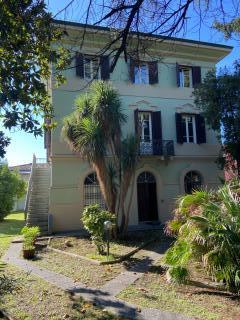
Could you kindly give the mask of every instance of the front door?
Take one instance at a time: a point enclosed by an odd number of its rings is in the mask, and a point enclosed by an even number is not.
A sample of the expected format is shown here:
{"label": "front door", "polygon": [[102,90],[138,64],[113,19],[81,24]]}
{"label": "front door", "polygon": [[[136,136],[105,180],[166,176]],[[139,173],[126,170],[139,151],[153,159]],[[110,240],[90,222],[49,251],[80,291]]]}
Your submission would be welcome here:
{"label": "front door", "polygon": [[149,172],[143,172],[138,176],[137,183],[137,188],[138,206],[138,210],[139,222],[151,222],[158,221],[158,210],[157,203],[156,182],[155,177]]}

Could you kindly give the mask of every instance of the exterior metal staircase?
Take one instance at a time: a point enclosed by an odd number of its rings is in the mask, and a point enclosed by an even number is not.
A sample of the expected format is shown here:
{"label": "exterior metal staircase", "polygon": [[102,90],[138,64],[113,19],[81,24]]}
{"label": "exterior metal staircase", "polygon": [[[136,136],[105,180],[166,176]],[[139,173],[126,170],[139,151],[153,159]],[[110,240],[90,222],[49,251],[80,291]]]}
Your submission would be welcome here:
{"label": "exterior metal staircase", "polygon": [[50,226],[49,201],[50,175],[50,165],[42,160],[45,159],[37,159],[33,154],[33,159],[31,173],[28,186],[28,189],[25,206],[26,222],[26,226],[39,226],[42,235],[51,234]]}

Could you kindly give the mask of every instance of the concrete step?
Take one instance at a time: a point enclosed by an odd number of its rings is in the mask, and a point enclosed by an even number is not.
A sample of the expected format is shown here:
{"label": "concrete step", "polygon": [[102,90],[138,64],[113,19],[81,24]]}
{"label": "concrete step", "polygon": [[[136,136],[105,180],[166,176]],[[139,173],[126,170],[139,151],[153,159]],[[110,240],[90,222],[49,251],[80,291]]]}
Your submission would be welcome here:
{"label": "concrete step", "polygon": [[34,215],[32,216],[39,215],[46,215],[48,213],[48,209],[46,210],[38,210],[34,209],[36,210],[31,210],[29,211],[29,215]]}
{"label": "concrete step", "polygon": [[[35,214],[35,217],[38,218],[42,218],[42,217],[47,219],[48,215],[49,214]],[[31,216],[32,215],[28,213],[27,218]]]}
{"label": "concrete step", "polygon": [[31,215],[37,215],[35,214],[40,215],[46,215],[48,212],[48,207],[46,210],[43,209],[37,210],[38,209],[30,210],[27,212]]}

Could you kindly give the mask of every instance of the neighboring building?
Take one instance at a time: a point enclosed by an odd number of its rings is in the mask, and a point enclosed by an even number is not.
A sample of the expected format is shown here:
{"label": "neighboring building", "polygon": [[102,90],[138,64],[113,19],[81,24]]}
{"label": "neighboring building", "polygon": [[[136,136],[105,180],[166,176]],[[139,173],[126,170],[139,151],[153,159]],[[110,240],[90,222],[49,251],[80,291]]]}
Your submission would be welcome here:
{"label": "neighboring building", "polygon": [[[9,168],[11,171],[16,170],[20,175],[23,180],[28,184],[31,172],[32,163],[27,163],[29,164],[18,165],[9,167]],[[26,195],[26,193],[22,198],[18,199],[15,199],[14,207],[13,210],[16,211],[22,211],[25,209]]]}
{"label": "neighboring building", "polygon": [[79,50],[83,33],[83,26],[77,23],[69,22],[59,22],[59,25],[66,29],[69,36],[66,41],[67,45],[77,52],[76,59],[65,73],[68,83],[58,88],[53,88],[51,93],[58,127],[45,140],[51,168],[51,179],[49,205],[49,213],[53,216],[52,225],[53,231],[74,230],[81,228],[80,216],[85,205],[102,201],[101,195],[95,174],[87,162],[82,160],[77,154],[72,153],[67,145],[61,138],[62,118],[72,112],[75,98],[81,93],[80,88],[84,88],[95,75],[99,62],[101,66],[97,73],[97,78],[110,81],[119,92],[123,107],[128,117],[127,123],[122,130],[126,134],[132,132],[140,127],[141,133],[141,139],[139,150],[141,157],[137,170],[136,177],[134,181],[134,194],[131,208],[130,225],[138,225],[142,223],[164,223],[171,217],[171,213],[176,197],[185,193],[190,193],[192,189],[201,186],[212,188],[217,187],[223,174],[215,163],[220,147],[214,132],[205,127],[204,120],[194,104],[192,94],[193,86],[202,81],[208,71],[215,67],[216,63],[229,54],[232,48],[227,46],[182,39],[175,39],[169,38],[162,42],[159,36],[146,37],[147,46],[151,48],[152,59],[148,56],[142,56],[140,64],[131,59],[126,64],[122,56],[119,60],[113,73],[109,74],[109,59],[105,57],[96,58],[96,54],[105,42],[111,37],[107,28],[89,26],[85,36],[84,47]]}

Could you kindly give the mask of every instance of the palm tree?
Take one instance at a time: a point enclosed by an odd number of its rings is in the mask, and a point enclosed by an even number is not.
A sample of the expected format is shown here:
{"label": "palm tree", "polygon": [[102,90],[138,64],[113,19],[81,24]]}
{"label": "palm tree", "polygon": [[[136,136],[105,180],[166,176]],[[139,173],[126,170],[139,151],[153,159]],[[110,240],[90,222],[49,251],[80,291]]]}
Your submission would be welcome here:
{"label": "palm tree", "polygon": [[75,102],[76,110],[64,119],[64,123],[62,131],[62,135],[74,152],[77,152],[90,163],[96,172],[102,194],[109,211],[126,216],[124,207],[127,193],[135,166],[137,162],[137,154],[134,142],[136,137],[127,137],[122,142],[122,126],[127,119],[122,109],[120,100],[117,91],[110,86],[110,84],[102,81],[94,81],[91,85],[87,94],[80,95]]}
{"label": "palm tree", "polygon": [[216,280],[225,282],[228,289],[235,292],[240,292],[240,197],[239,199],[240,190],[239,181],[230,184],[226,184],[217,191],[196,191],[191,195],[183,196],[178,202],[178,207],[175,213],[174,221],[168,223],[168,230],[173,231],[177,239],[173,246],[167,252],[165,256],[165,262],[172,268],[181,267],[190,268],[192,260],[200,260],[203,266]]}

